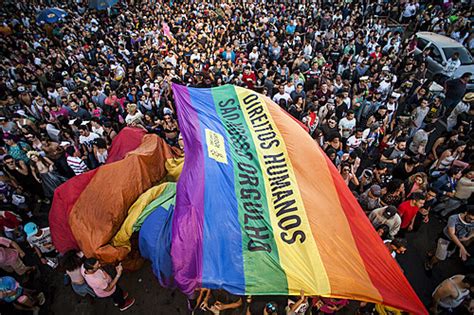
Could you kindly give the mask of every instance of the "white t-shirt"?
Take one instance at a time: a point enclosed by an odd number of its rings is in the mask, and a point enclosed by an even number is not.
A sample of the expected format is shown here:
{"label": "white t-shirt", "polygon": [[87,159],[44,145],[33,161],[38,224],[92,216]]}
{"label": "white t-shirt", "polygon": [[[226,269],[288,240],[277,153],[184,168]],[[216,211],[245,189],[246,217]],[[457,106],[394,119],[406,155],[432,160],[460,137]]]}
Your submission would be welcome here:
{"label": "white t-shirt", "polygon": [[[174,66],[172,67],[176,67],[177,63],[177,61],[174,55],[172,57],[168,56],[165,57],[165,61],[170,63]],[[199,61],[199,58],[198,59]]]}
{"label": "white t-shirt", "polygon": [[357,138],[355,137],[357,136],[353,135],[346,141],[346,145],[352,149],[355,149],[359,147],[362,142],[363,138]]}
{"label": "white t-shirt", "polygon": [[450,58],[447,62],[443,70],[443,74],[444,74],[449,77],[452,77],[458,68],[460,67],[461,63],[459,59],[455,60],[453,60]]}
{"label": "white t-shirt", "polygon": [[350,136],[353,130],[356,125],[356,119],[354,118],[351,120],[349,120],[345,117],[341,119],[339,123],[339,128],[341,129],[341,133],[342,137],[346,138]]}
{"label": "white t-shirt", "polygon": [[97,128],[93,126],[92,125],[92,129],[91,127],[93,133],[100,135],[98,136],[103,136],[104,130],[102,127]]}
{"label": "white t-shirt", "polygon": [[258,60],[259,56],[259,52],[257,51],[258,52],[254,52],[252,51],[249,55],[249,60],[253,63],[254,63]]}
{"label": "white t-shirt", "polygon": [[195,60],[200,60],[200,54],[198,53],[194,53],[190,56],[190,60],[191,62]]}
{"label": "white t-shirt", "polygon": [[41,252],[42,253],[47,253],[51,252],[55,250],[55,248],[52,242],[50,231],[49,227],[40,229],[42,232],[41,236],[38,236],[34,235],[27,238],[27,240],[32,247],[37,247]]}
{"label": "white t-shirt", "polygon": [[285,88],[284,86],[285,93],[291,94],[295,89],[295,85],[290,85],[292,86],[285,85]]}
{"label": "white t-shirt", "polygon": [[132,122],[137,122],[139,123],[143,117],[143,114],[139,111],[137,111],[134,115],[128,114],[125,119],[126,123],[129,124],[134,123]]}
{"label": "white t-shirt", "polygon": [[416,12],[417,8],[416,4],[410,4],[410,3],[406,5],[402,15],[405,17],[409,17],[413,16]]}
{"label": "white t-shirt", "polygon": [[48,123],[46,126],[46,132],[47,132],[49,137],[58,143],[59,139],[60,130],[54,127],[54,125]]}
{"label": "white t-shirt", "polygon": [[285,99],[286,103],[288,103],[288,100],[291,99],[291,96],[287,93],[282,94],[278,93],[275,96],[274,94],[273,101],[278,104],[279,104],[279,103],[281,99]]}
{"label": "white t-shirt", "polygon": [[100,136],[93,132],[90,132],[88,136],[80,136],[79,139],[80,144],[84,144],[89,147],[92,145],[92,141],[98,138],[100,138]]}

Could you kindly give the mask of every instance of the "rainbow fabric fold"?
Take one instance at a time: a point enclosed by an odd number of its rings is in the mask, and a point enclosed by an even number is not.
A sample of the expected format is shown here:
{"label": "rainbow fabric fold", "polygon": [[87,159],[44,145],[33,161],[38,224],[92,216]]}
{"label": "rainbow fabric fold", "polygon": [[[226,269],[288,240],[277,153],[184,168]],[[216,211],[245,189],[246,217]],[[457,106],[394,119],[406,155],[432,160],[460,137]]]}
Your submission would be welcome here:
{"label": "rainbow fabric fold", "polygon": [[222,288],[234,294],[267,295],[297,295],[302,288],[307,295],[319,295],[362,300],[385,304],[419,314],[426,314],[426,310],[404,276],[396,262],[390,255],[341,177],[322,151],[300,125],[271,100],[250,90],[229,85],[210,89],[189,88],[174,84],[173,88],[185,149],[185,162],[177,188],[177,197],[172,226],[172,256],[176,285],[187,294],[200,287]]}

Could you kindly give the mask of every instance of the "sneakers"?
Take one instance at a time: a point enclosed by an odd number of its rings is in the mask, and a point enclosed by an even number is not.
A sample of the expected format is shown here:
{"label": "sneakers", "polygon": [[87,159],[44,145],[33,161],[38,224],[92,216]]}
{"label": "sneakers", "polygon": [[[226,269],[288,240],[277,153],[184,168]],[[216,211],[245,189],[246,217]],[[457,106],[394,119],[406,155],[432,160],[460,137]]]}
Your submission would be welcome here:
{"label": "sneakers", "polygon": [[[129,294],[129,293],[124,291],[123,294],[123,299],[126,300],[128,298]],[[114,306],[118,306],[118,304],[116,303],[114,303]]]}
{"label": "sneakers", "polygon": [[131,307],[135,302],[135,298],[127,298],[123,306],[119,308],[121,310],[119,311],[124,311]]}

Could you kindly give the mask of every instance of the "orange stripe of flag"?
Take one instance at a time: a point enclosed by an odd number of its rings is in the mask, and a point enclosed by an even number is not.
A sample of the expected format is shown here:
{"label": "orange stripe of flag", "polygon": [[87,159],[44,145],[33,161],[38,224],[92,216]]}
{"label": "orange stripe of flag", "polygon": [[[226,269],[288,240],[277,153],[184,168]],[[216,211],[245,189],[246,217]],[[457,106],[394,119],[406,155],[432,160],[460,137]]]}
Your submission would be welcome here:
{"label": "orange stripe of flag", "polygon": [[[285,113],[273,103],[267,102],[272,116],[286,144],[289,155],[293,165],[312,232],[318,246],[330,283],[330,292],[321,292],[321,294],[334,295],[349,298],[366,298],[371,296],[371,300],[382,300],[381,296],[377,289],[372,283],[358,251],[347,220],[339,202],[338,194],[333,184],[332,177],[327,167],[320,167],[327,164],[322,153],[308,134],[296,123],[288,118]],[[357,297],[350,292],[358,292]]]}

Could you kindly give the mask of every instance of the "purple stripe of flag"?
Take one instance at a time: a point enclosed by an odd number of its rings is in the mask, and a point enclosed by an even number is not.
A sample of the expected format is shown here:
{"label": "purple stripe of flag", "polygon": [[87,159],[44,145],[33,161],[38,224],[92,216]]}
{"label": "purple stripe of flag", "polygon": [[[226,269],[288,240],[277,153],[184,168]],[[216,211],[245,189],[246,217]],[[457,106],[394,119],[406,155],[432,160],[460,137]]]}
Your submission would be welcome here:
{"label": "purple stripe of flag", "polygon": [[[202,279],[203,244],[204,198],[204,165],[203,144],[205,140],[201,138],[202,132],[197,113],[192,104],[188,89],[184,86],[173,84],[172,88],[176,102],[180,105],[177,109],[178,119],[182,121],[186,120],[186,124],[182,124],[181,128],[186,156],[182,173],[177,185],[177,197],[172,226],[172,246],[171,250],[175,280],[179,289],[189,295],[193,293],[194,288],[200,287]],[[191,205],[196,203],[200,204],[194,209],[190,209]],[[184,169],[192,169],[192,172],[185,172]],[[195,149],[186,151],[186,147]]]}

